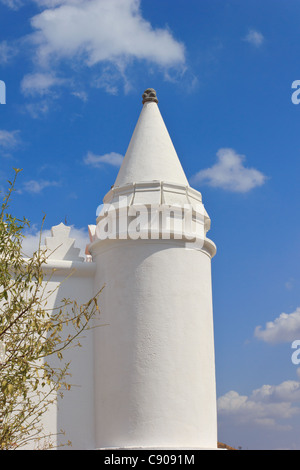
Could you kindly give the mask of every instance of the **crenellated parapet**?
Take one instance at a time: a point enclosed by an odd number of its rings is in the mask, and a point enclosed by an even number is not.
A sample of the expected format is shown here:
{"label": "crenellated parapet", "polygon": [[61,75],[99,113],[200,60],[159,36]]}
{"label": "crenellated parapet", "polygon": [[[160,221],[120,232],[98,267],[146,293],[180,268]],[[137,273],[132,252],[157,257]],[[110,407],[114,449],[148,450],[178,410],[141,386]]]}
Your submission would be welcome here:
{"label": "crenellated parapet", "polygon": [[41,247],[42,250],[46,250],[47,258],[51,260],[58,260],[79,261],[84,262],[84,258],[80,256],[80,248],[75,247],[76,240],[70,237],[71,226],[70,228],[62,223],[51,228],[51,237],[45,237],[45,245]]}

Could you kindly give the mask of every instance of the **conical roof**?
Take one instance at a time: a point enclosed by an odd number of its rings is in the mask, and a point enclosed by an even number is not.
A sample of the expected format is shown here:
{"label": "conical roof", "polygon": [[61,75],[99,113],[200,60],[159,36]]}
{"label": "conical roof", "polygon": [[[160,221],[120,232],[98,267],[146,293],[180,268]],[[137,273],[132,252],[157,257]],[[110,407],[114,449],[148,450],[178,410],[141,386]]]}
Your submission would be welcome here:
{"label": "conical roof", "polygon": [[143,95],[143,107],[122,164],[115,182],[115,186],[120,187],[132,183],[147,181],[162,181],[176,183],[188,186],[188,182],[171,139],[160,112],[156,95],[155,90],[151,89],[147,89]]}

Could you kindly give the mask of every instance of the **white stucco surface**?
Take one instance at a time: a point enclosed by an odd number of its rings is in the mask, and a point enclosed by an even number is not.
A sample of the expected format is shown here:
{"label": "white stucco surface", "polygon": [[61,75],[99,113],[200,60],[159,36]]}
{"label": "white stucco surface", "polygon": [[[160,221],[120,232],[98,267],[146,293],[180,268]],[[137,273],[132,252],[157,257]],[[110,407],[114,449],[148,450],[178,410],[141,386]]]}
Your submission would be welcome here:
{"label": "white stucco surface", "polygon": [[144,104],[126,153],[114,186],[123,186],[128,183],[157,180],[189,185],[173,144],[160,112],[159,108],[155,102],[149,102]]}
{"label": "white stucco surface", "polygon": [[95,259],[105,268],[96,273],[95,285],[106,284],[102,299],[102,320],[109,325],[95,332],[95,383],[96,447],[130,447],[134,446],[149,447],[216,447],[216,409],[211,285],[210,258],[204,252],[186,249],[180,243],[141,241],[124,241],[98,254]]}

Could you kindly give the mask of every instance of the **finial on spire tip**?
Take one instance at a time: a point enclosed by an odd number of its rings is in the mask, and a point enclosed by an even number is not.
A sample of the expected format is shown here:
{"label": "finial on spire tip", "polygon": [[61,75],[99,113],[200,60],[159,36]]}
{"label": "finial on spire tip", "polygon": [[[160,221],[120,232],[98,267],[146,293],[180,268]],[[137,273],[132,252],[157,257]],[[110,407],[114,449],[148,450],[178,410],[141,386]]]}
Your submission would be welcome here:
{"label": "finial on spire tip", "polygon": [[147,102],[154,102],[158,103],[158,100],[156,95],[156,91],[152,88],[149,88],[145,90],[142,96],[143,98],[142,104],[143,102],[143,104]]}

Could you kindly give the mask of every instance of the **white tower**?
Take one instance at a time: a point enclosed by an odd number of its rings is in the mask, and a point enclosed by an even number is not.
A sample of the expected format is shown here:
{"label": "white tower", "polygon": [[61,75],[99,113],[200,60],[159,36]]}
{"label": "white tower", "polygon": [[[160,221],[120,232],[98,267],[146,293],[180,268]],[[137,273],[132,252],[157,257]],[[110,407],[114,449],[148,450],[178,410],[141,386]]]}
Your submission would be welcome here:
{"label": "white tower", "polygon": [[211,259],[216,250],[213,242],[205,237],[211,221],[203,207],[201,194],[190,187],[160,113],[155,90],[147,89],[143,96],[143,107],[115,184],[104,198],[104,206],[97,220],[97,228],[91,228],[91,242],[89,250],[96,265],[94,291],[105,285],[100,300],[103,327],[95,329],[94,361],[95,393],[95,448],[116,448],[217,449],[215,370],[211,278]]}

